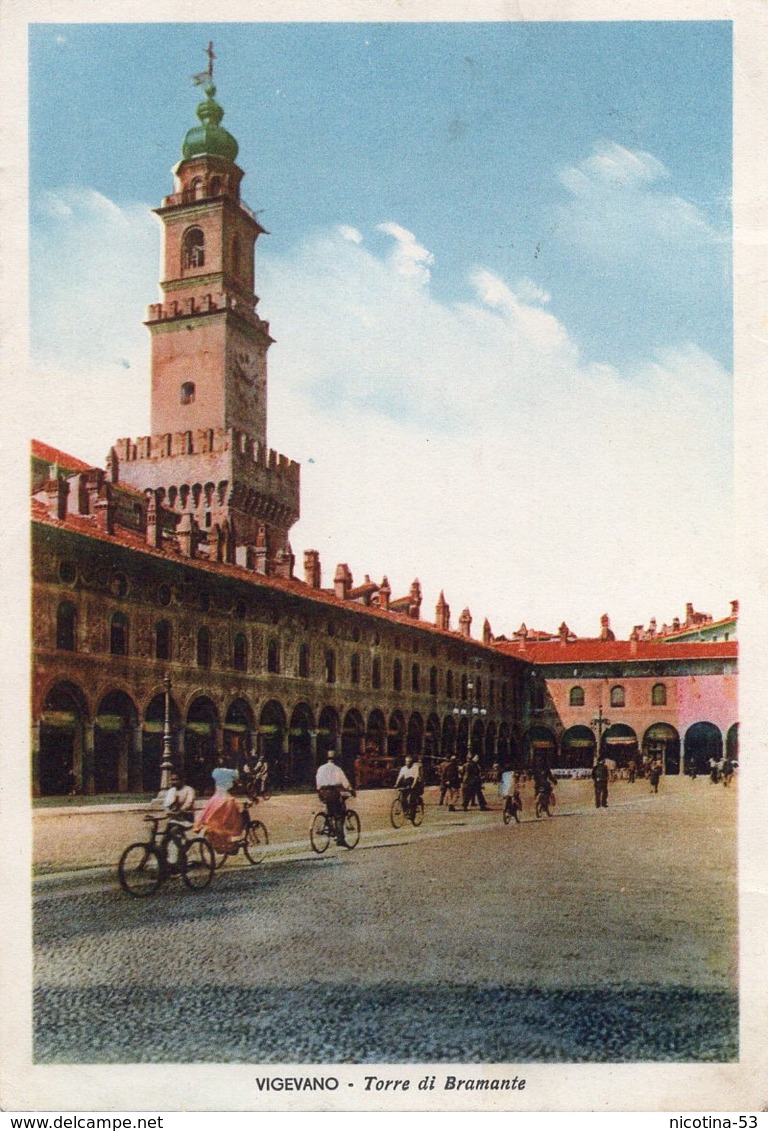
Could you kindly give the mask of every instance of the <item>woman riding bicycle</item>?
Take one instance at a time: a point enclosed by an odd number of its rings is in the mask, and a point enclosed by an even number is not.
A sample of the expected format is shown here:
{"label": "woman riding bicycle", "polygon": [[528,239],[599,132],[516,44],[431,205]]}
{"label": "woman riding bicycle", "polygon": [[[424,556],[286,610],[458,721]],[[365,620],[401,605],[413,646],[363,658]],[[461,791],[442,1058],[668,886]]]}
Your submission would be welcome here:
{"label": "woman riding bicycle", "polygon": [[233,785],[240,778],[237,770],[226,765],[223,758],[219,758],[219,763],[212,773],[215,791],[201,812],[195,825],[195,831],[199,831],[204,827],[206,836],[215,850],[221,852],[229,852],[232,846],[232,841],[241,835],[243,827],[243,820],[241,808],[231,793]]}

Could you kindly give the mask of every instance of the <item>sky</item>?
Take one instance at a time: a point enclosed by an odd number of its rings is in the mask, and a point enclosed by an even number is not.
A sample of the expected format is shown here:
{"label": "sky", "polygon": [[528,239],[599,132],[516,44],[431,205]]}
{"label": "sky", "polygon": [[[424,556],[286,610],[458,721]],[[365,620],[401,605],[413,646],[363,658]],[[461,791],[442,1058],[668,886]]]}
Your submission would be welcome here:
{"label": "sky", "polygon": [[244,198],[270,233],[257,244],[258,307],[276,341],[269,353],[269,444],[302,463],[302,517],[290,536],[299,567],[304,548],[319,549],[328,586],[337,562],[348,561],[355,579],[388,577],[396,597],[420,578],[428,620],[443,589],[455,624],[468,605],[477,637],[487,616],[496,635],[527,627],[554,630],[563,620],[580,636],[596,635],[604,612],[620,637],[638,624],[684,616],[686,602],[723,617],[734,592],[731,276],[731,28],[727,22],[33,25],[30,32],[30,362],[36,437],[101,465],[113,440],[149,430],[149,335],[141,321],[158,295],[160,228],[151,211],[172,188],[171,172],[201,94],[189,77],[206,66],[205,45],[214,39],[217,97],[240,148]]}

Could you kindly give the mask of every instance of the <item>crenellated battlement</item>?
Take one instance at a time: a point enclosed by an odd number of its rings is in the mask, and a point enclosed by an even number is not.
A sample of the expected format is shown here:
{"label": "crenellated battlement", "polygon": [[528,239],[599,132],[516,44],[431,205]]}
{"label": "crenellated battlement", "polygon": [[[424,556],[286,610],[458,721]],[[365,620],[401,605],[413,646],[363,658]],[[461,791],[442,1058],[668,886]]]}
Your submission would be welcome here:
{"label": "crenellated battlement", "polygon": [[292,483],[298,483],[300,476],[300,466],[298,462],[261,444],[254,438],[241,431],[233,429],[199,429],[192,431],[183,431],[140,437],[136,439],[122,438],[115,442],[114,449],[120,465],[145,460],[165,460],[192,456],[230,454],[234,463],[240,471],[252,464]]}
{"label": "crenellated battlement", "polygon": [[200,294],[151,304],[147,307],[146,325],[150,326],[165,322],[214,314],[229,311],[255,322],[258,328],[269,338],[269,323],[259,318],[256,313],[257,298],[255,303],[248,302],[229,292],[205,292]]}

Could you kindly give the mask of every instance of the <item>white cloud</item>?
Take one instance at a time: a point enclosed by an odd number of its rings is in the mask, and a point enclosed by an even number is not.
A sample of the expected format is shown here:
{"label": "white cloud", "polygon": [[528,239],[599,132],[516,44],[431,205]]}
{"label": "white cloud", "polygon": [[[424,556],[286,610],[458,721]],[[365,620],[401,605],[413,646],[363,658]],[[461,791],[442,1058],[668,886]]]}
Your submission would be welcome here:
{"label": "white cloud", "polygon": [[671,176],[663,163],[648,152],[629,150],[615,143],[600,142],[591,155],[578,165],[560,170],[559,179],[570,194],[570,200],[558,209],[559,234],[570,237],[591,256],[620,262],[640,257],[652,259],[668,269],[666,256],[672,251],[687,253],[700,246],[719,242],[721,238],[696,206],[664,186]]}
{"label": "white cloud", "polygon": [[377,225],[378,230],[393,237],[396,245],[390,254],[390,261],[401,276],[421,284],[427,284],[430,280],[431,274],[429,269],[435,260],[431,252],[418,243],[413,233],[393,222],[388,222]]}
{"label": "white cloud", "polygon": [[551,300],[551,295],[528,277],[523,277],[514,284],[513,289],[516,296],[524,302],[531,302],[543,304],[548,304]]}
{"label": "white cloud", "polygon": [[337,230],[342,237],[343,238],[357,244],[361,244],[363,241],[363,237],[359,230],[352,226],[346,225],[338,225]]}
{"label": "white cloud", "polygon": [[[572,337],[528,281],[513,285],[478,266],[461,301],[439,302],[428,286],[432,257],[412,233],[390,221],[380,229],[395,240],[395,249],[379,257],[339,227],[278,255],[266,249],[259,257],[260,310],[278,340],[270,352],[270,444],[302,462],[302,518],[292,538],[297,557],[310,546],[320,549],[327,583],[338,561],[348,561],[356,577],[389,575],[397,595],[418,575],[425,591],[424,616],[429,618],[442,587],[455,616],[469,604],[477,634],[487,614],[497,634],[525,623],[552,628],[565,619],[580,635],[596,632],[600,613],[608,610],[619,633],[655,614],[661,622],[681,613],[686,599],[719,615],[734,594],[728,557],[730,512],[730,378],[708,355],[686,342],[627,371],[581,358]],[[158,234],[141,207],[116,210],[97,199],[61,194],[67,207],[39,217],[38,255],[57,268],[37,284],[48,334],[34,378],[34,430],[39,437],[87,460],[100,461],[115,437],[146,432],[148,420],[148,340],[141,319],[156,290]],[[82,244],[73,271],[64,250]],[[57,338],[69,326],[67,351],[57,352]]]}

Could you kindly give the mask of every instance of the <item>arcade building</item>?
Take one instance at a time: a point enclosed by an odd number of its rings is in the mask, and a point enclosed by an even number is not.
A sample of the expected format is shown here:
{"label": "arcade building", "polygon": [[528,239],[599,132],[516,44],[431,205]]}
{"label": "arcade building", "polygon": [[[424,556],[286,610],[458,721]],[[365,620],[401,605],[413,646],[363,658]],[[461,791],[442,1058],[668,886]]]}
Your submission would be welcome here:
{"label": "arcade building", "polygon": [[736,641],[731,639],[673,632],[616,642],[606,625],[595,640],[577,640],[563,625],[558,635],[520,633],[495,638],[486,619],[477,639],[468,608],[452,628],[450,609],[442,593],[431,619],[423,619],[420,581],[394,596],[387,579],[355,581],[346,563],[339,563],[325,587],[319,553],[306,550],[299,576],[289,534],[300,513],[300,467],[267,443],[267,356],[272,340],[255,291],[255,247],[265,230],[242,199],[237,142],[224,126],[211,74],[174,174],[173,191],[155,211],[163,228],[161,300],[149,306],[146,323],[151,339],[151,436],[117,439],[100,469],[36,440],[32,446],[32,782],[34,795],[146,793],[157,791],[168,718],[174,762],[198,791],[207,792],[217,755],[241,762],[254,751],[265,753],[281,787],[310,786],[330,746],[359,786],[389,784],[406,752],[422,759],[428,773],[446,755],[476,753],[485,767],[523,765],[544,757],[553,766],[590,765],[598,744],[622,760],[647,750],[662,754],[668,774],[705,764],[713,753],[737,752]]}

